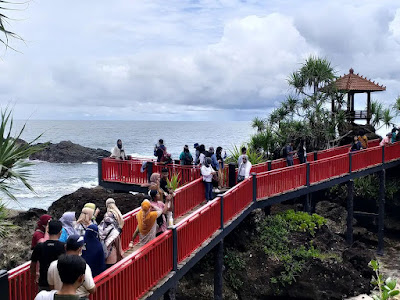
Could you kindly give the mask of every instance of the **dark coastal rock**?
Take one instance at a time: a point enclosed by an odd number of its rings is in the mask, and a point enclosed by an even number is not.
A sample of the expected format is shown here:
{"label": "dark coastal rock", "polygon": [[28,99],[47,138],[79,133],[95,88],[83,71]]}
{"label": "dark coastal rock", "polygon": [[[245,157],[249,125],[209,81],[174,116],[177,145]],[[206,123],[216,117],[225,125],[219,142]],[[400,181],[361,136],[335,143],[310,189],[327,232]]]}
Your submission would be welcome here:
{"label": "dark coastal rock", "polygon": [[345,145],[350,144],[353,142],[354,136],[358,135],[362,135],[364,134],[367,136],[368,140],[381,139],[381,136],[380,136],[375,133],[375,128],[371,125],[364,124],[346,123],[346,124],[343,129],[340,130],[340,135],[342,136],[348,133],[348,132],[352,132],[350,134],[346,136],[340,141],[340,145]]}
{"label": "dark coastal rock", "polygon": [[73,143],[70,141],[61,141],[60,143],[54,144],[50,143],[46,148],[30,156],[30,160],[39,160],[56,163],[73,163],[92,162],[96,162],[98,157],[106,157],[110,156],[110,152],[105,150],[99,149],[95,149],[86,147]]}
{"label": "dark coastal rock", "polygon": [[108,198],[113,198],[115,201],[122,214],[124,214],[139,207],[144,199],[148,199],[148,197],[143,194],[138,194],[134,195],[129,193],[111,193],[99,186],[95,188],[81,188],[73,193],[64,196],[52,203],[48,210],[48,213],[56,218],[60,218],[64,212],[71,211],[75,211],[78,219],[81,210],[86,203],[90,202],[95,203],[100,210],[100,213],[97,218],[98,224],[101,220],[106,210],[105,203]]}
{"label": "dark coastal rock", "polygon": [[[326,201],[321,201],[316,204],[315,208],[315,212],[320,215],[327,219],[327,223],[329,227],[334,233],[339,234],[345,234],[347,227],[347,211],[344,207],[332,202]],[[355,219],[352,223],[355,224]]]}

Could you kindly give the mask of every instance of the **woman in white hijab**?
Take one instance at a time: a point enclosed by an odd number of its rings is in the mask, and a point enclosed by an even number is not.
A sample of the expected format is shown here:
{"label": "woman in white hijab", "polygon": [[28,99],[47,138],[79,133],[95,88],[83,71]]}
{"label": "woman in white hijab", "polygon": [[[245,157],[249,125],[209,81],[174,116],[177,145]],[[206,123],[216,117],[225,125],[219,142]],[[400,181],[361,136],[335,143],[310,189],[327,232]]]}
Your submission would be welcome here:
{"label": "woman in white hijab", "polygon": [[118,224],[119,228],[122,229],[124,225],[124,222],[123,217],[120,211],[117,207],[113,198],[109,198],[106,200],[106,204],[107,212],[111,212],[113,215]]}

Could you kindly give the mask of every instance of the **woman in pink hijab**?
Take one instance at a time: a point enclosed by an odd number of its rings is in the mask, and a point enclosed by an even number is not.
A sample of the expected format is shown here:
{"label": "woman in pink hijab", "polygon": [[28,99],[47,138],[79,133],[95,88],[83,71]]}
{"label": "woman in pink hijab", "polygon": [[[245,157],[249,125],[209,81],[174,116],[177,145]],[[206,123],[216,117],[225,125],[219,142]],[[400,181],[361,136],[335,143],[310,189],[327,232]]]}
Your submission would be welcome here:
{"label": "woman in pink hijab", "polygon": [[52,218],[50,215],[44,214],[39,219],[34,233],[32,238],[31,249],[32,249],[38,244],[39,240],[43,239],[45,235],[46,227],[48,223]]}

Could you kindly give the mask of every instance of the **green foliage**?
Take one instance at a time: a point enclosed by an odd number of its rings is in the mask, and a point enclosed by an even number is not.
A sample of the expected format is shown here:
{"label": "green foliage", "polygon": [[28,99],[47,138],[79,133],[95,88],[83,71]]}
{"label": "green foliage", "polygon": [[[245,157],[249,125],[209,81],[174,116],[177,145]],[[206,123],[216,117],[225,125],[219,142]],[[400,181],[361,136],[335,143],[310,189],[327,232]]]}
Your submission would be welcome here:
{"label": "green foliage", "polygon": [[[370,175],[354,179],[354,196],[366,199],[378,199],[379,193],[379,180],[378,176],[374,175]],[[395,196],[400,190],[400,180],[397,178],[387,178],[385,184],[385,198],[388,200],[393,200]],[[342,185],[337,185],[332,187],[329,192],[331,196],[338,197],[344,199],[347,193],[346,186]]]}
{"label": "green foliage", "polygon": [[400,294],[400,290],[396,290],[396,286],[397,282],[396,279],[393,279],[389,277],[385,280],[383,276],[380,272],[380,267],[379,262],[375,260],[371,260],[369,263],[369,267],[375,272],[375,276],[372,278],[371,283],[377,288],[378,288],[379,293],[378,295],[374,295],[371,297],[375,300],[385,300],[390,299],[399,294]]}
{"label": "green foliage", "polygon": [[[15,191],[15,183],[19,181],[23,183],[27,188],[33,191],[33,187],[27,182],[30,175],[29,167],[33,164],[27,160],[30,155],[44,148],[48,144],[36,145],[32,145],[40,136],[25,145],[17,143],[17,139],[19,139],[25,128],[25,124],[16,136],[12,136],[13,124],[13,120],[11,116],[11,111],[6,110],[1,110],[0,139],[0,191],[13,200],[17,200],[16,199],[12,192]],[[0,236],[7,234],[10,225],[5,221],[6,217],[6,210],[0,200]]]}
{"label": "green foliage", "polygon": [[[250,148],[247,148],[247,155],[252,165],[258,164],[263,162],[266,161],[266,160],[262,154]],[[241,148],[245,146],[243,145],[239,146],[238,148],[235,144],[232,148],[227,150],[231,153],[230,154],[226,160],[226,163],[237,163],[238,159],[241,154]]]}
{"label": "green foliage", "polygon": [[7,10],[16,10],[15,6],[20,5],[25,5],[28,3],[26,2],[18,2],[4,1],[0,1],[0,33],[2,33],[2,37],[0,37],[0,43],[1,43],[7,48],[5,49],[10,48],[16,51],[13,47],[10,47],[9,42],[10,38],[13,39],[21,40],[22,41],[21,37],[15,33],[8,30],[5,24],[11,19],[5,15]]}
{"label": "green foliage", "polygon": [[395,113],[389,108],[384,108],[382,103],[380,103],[377,101],[372,101],[371,105],[372,123],[373,126],[381,126],[377,129],[379,129],[384,126],[387,127],[394,126],[393,120],[395,116]]}
{"label": "green foliage", "polygon": [[0,201],[0,238],[2,238],[6,237],[8,233],[10,228],[15,227],[13,224],[7,221],[8,214],[7,210],[4,205]]}
{"label": "green foliage", "polygon": [[263,249],[266,254],[274,260],[279,260],[283,265],[283,270],[276,276],[270,278],[270,282],[275,285],[276,291],[283,286],[287,286],[293,283],[299,275],[303,269],[307,260],[311,258],[327,259],[328,258],[336,258],[336,256],[323,253],[312,245],[312,243],[308,243],[300,245],[294,245],[291,241],[291,236],[296,232],[303,232],[314,236],[316,232],[327,221],[322,217],[316,214],[310,215],[303,212],[296,212],[292,210],[287,211],[273,216],[269,216],[262,221],[259,229],[260,233],[260,242],[259,246]]}
{"label": "green foliage", "polygon": [[167,185],[168,189],[170,189],[174,191],[179,187],[180,181],[180,173],[176,174],[173,174],[171,178],[172,179],[168,179],[167,177]]}
{"label": "green foliage", "polygon": [[314,236],[315,234],[315,230],[319,229],[322,225],[326,224],[326,219],[316,214],[315,213],[311,215],[305,212],[296,212],[293,210],[289,210],[282,214],[284,219],[288,225],[290,230],[295,231],[307,232]]}
{"label": "green foliage", "polygon": [[227,269],[226,272],[226,277],[229,284],[233,289],[238,290],[242,287],[243,283],[243,282],[238,275],[245,267],[245,263],[243,259],[236,253],[234,252],[235,251],[227,250],[225,255],[224,258],[224,263]]}

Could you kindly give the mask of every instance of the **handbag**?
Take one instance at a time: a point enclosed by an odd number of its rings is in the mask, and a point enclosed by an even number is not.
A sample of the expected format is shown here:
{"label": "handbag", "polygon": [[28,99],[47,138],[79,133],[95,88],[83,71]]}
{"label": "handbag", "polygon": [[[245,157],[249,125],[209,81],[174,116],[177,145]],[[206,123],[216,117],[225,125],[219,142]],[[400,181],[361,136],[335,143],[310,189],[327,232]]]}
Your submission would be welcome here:
{"label": "handbag", "polygon": [[239,182],[244,180],[245,178],[246,177],[242,175],[238,175],[237,177],[237,181]]}

